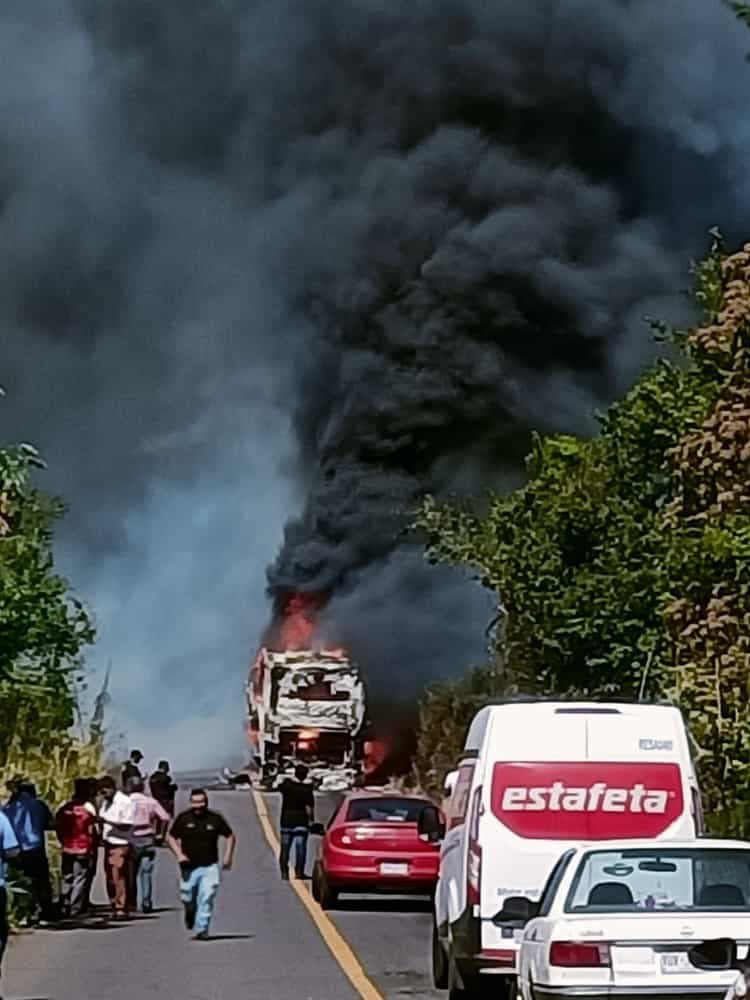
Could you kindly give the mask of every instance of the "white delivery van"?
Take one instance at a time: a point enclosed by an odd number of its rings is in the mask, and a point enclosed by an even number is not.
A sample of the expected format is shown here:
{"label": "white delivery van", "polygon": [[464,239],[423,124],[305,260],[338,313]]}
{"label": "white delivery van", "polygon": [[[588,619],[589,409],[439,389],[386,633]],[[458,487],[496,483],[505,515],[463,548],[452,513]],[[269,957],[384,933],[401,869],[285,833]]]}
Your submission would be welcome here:
{"label": "white delivery van", "polygon": [[489,995],[498,998],[514,989],[517,952],[523,923],[512,901],[504,916],[504,902],[518,896],[536,902],[554,864],[567,847],[586,841],[620,838],[690,839],[703,830],[700,797],[686,728],[679,709],[666,705],[530,701],[492,705],[481,710],[471,723],[459,768],[448,783],[450,794],[435,903],[433,935],[433,973],[436,987],[449,988],[451,1000]]}

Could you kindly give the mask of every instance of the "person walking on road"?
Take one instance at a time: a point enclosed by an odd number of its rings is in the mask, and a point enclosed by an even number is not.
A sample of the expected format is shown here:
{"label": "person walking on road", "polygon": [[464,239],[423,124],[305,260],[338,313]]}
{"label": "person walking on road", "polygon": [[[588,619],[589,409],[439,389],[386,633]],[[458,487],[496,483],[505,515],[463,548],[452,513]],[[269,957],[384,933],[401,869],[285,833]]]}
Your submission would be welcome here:
{"label": "person walking on road", "polygon": [[178,787],[171,777],[169,761],[163,760],[159,762],[157,770],[150,777],[149,784],[151,795],[169,815],[171,819],[174,815],[175,799]]}
{"label": "person walking on road", "polygon": [[5,808],[5,813],[13,828],[20,850],[14,863],[30,881],[34,900],[37,907],[41,924],[53,922],[56,916],[54,909],[49,864],[46,847],[46,832],[53,829],[53,819],[50,809],[44,801],[38,798],[34,784],[23,779],[16,779],[13,785],[14,791]]}
{"label": "person walking on road", "polygon": [[180,891],[184,907],[186,928],[195,931],[195,940],[207,940],[220,880],[219,853],[218,846],[220,838],[225,838],[223,870],[231,870],[236,846],[236,838],[230,826],[221,814],[209,810],[207,793],[203,789],[197,788],[190,793],[190,809],[180,814],[174,821],[167,837],[167,843],[177,859],[181,873]]}
{"label": "person walking on road", "polygon": [[86,912],[91,875],[91,869],[95,866],[98,820],[95,808],[89,800],[89,784],[88,779],[75,779],[73,797],[58,810],[55,820],[55,826],[62,853],[61,864],[63,881],[61,898],[63,917],[80,917]]}
{"label": "person walking on road", "polygon": [[296,879],[306,879],[305,872],[309,831],[314,818],[314,794],[312,786],[306,781],[310,770],[303,764],[298,764],[295,769],[294,778],[285,778],[280,787],[282,802],[280,824],[281,843],[279,860],[282,880],[288,880],[290,855],[293,845],[294,849]]}
{"label": "person walking on road", "polygon": [[8,896],[6,884],[6,861],[19,855],[19,845],[13,827],[4,813],[0,810],[0,977],[2,973],[2,961],[9,935],[9,928],[7,911],[8,901]]}
{"label": "person walking on road", "polygon": [[143,781],[143,775],[138,764],[143,760],[143,755],[140,750],[134,749],[131,753],[129,759],[124,763],[121,778],[123,791],[127,788],[127,783],[130,778],[139,778]]}
{"label": "person walking on road", "polygon": [[[90,863],[81,910],[82,915],[86,915],[90,909],[90,899],[92,887],[97,871],[102,829],[101,823],[98,822],[93,831],[93,838]],[[85,778],[84,782],[86,787],[86,804],[98,819],[98,778]]]}
{"label": "person walking on road", "polygon": [[134,809],[133,827],[130,839],[132,850],[132,874],[131,899],[133,907],[137,908],[139,901],[141,910],[145,914],[153,912],[153,873],[156,855],[156,839],[161,824],[168,824],[170,816],[155,798],[145,794],[143,780],[133,777],[128,780],[127,791]]}
{"label": "person walking on road", "polygon": [[134,824],[134,806],[129,797],[117,789],[115,781],[107,775],[99,780],[99,790],[102,800],[99,812],[99,816],[103,823],[102,840],[104,847],[104,862],[107,891],[115,920],[125,920],[129,916],[132,893],[132,855],[130,840]]}

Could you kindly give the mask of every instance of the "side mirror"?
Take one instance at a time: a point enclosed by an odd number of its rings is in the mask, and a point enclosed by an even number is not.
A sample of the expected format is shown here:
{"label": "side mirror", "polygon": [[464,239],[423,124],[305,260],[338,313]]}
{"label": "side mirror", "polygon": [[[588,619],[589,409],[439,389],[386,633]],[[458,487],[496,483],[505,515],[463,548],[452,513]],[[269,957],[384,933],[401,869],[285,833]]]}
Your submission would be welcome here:
{"label": "side mirror", "polygon": [[505,923],[519,925],[523,925],[538,915],[539,908],[539,904],[532,901],[524,897],[516,896],[511,896],[506,898],[501,909],[493,919],[493,923]]}
{"label": "side mirror", "polygon": [[325,829],[323,823],[315,822],[310,825],[309,833],[314,836],[323,836],[325,833]]}
{"label": "side mirror", "polygon": [[446,775],[443,785],[443,796],[446,800],[451,797],[455,789],[458,776],[458,770],[453,770]]}
{"label": "side mirror", "polygon": [[421,838],[435,844],[444,838],[446,829],[443,817],[439,809],[435,806],[430,804],[425,806],[420,812],[418,820],[418,833]]}

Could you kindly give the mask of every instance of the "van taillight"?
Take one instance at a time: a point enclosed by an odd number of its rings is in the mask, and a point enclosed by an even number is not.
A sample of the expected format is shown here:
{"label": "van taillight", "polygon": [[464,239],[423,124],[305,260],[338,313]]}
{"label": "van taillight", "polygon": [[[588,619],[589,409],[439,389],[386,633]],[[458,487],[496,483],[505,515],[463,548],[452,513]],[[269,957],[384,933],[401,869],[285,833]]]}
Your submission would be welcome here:
{"label": "van taillight", "polygon": [[568,942],[556,941],[551,944],[550,951],[550,965],[560,967],[584,967],[589,968],[606,967],[610,966],[610,951],[609,944],[601,943],[575,942]]}
{"label": "van taillight", "polygon": [[467,902],[469,906],[479,905],[481,897],[481,866],[482,862],[481,847],[479,843],[479,823],[481,812],[481,795],[482,791],[481,786],[476,789],[472,798],[468,829],[467,884]]}

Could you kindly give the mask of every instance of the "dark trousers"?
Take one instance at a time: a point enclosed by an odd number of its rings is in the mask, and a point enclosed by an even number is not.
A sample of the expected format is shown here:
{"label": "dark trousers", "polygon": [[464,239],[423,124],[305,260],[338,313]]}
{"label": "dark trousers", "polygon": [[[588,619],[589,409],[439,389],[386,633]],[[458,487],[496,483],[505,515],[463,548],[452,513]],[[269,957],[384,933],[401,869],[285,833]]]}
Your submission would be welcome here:
{"label": "dark trousers", "polygon": [[93,864],[93,859],[91,855],[80,855],[63,852],[61,865],[62,869],[62,887],[61,900],[64,914],[70,916],[79,916],[86,911]]}
{"label": "dark trousers", "polygon": [[4,952],[6,947],[9,934],[9,930],[7,910],[8,906],[8,897],[6,888],[2,885],[0,888],[0,963],[1,965]]}
{"label": "dark trousers", "polygon": [[288,875],[290,855],[293,845],[295,858],[295,870],[297,877],[304,877],[305,871],[309,831],[307,827],[298,826],[296,827],[281,827],[281,845],[279,861],[282,875]]}
{"label": "dark trousers", "polygon": [[20,852],[15,861],[17,868],[30,880],[33,897],[39,909],[39,915],[42,920],[49,920],[54,918],[54,911],[49,864],[45,849],[42,847]]}
{"label": "dark trousers", "polygon": [[82,908],[82,914],[88,913],[91,907],[91,893],[94,880],[95,879],[98,865],[99,852],[98,847],[89,857],[89,865],[86,882],[84,889]]}

